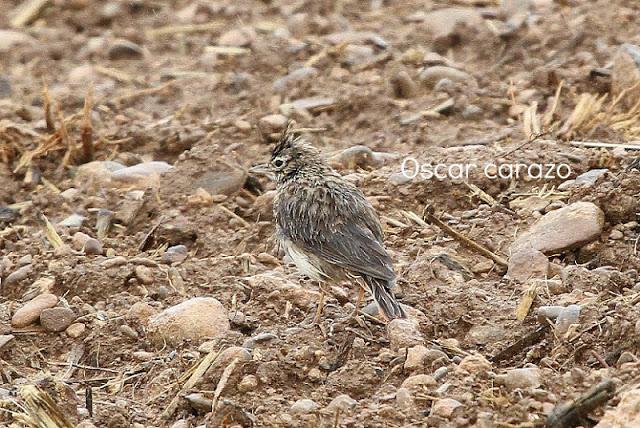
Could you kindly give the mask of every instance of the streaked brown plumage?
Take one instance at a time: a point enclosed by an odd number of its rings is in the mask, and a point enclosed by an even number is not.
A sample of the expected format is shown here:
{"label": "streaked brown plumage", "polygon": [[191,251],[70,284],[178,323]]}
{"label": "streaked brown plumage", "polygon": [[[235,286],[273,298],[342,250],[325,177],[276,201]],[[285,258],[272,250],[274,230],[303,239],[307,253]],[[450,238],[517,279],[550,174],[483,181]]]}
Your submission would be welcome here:
{"label": "streaked brown plumage", "polygon": [[391,259],[384,247],[381,227],[375,211],[359,189],[345,180],[324,162],[318,151],[293,133],[285,131],[272,153],[270,162],[259,169],[273,173],[277,182],[276,195],[274,201],[274,213],[277,239],[302,273],[321,283],[325,283],[347,279],[355,281],[371,294],[387,319],[407,317],[392,293],[396,278]]}

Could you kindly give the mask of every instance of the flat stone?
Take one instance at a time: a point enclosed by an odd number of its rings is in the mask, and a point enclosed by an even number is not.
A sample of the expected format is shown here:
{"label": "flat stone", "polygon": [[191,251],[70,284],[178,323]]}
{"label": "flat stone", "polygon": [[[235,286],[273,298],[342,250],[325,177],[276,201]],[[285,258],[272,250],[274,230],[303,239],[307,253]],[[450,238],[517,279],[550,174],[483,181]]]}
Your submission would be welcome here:
{"label": "flat stone", "polygon": [[240,47],[244,47],[249,46],[256,37],[256,33],[254,29],[250,27],[246,26],[245,27],[232,29],[222,34],[218,39],[218,45],[223,46]]}
{"label": "flat stone", "polygon": [[607,174],[610,171],[607,169],[593,169],[579,175],[575,179],[575,184],[581,186],[591,186],[595,185],[599,178]]}
{"label": "flat stone", "polygon": [[154,278],[153,271],[148,267],[143,265],[139,265],[134,268],[134,272],[136,277],[141,284],[148,285],[153,284]]}
{"label": "flat stone", "polygon": [[432,88],[441,80],[446,78],[454,82],[458,82],[477,86],[477,84],[474,77],[463,71],[451,67],[436,65],[425,69],[420,75],[419,78],[423,83]]}
{"label": "flat stone", "polygon": [[477,10],[470,8],[456,8],[443,8],[425,14],[423,18],[423,24],[434,37],[433,46],[436,51],[442,52],[459,42],[464,34],[461,30],[465,27],[473,28],[477,29],[484,25],[483,18]]}
{"label": "flat stone", "polygon": [[12,94],[13,90],[12,89],[11,82],[8,77],[0,74],[0,99],[10,98]]}
{"label": "flat stone", "polygon": [[474,375],[484,375],[493,369],[491,363],[487,359],[480,355],[469,355],[464,357],[458,365],[456,369],[457,372],[465,372]]}
{"label": "flat stone", "polygon": [[6,277],[3,283],[4,286],[8,286],[19,283],[25,279],[29,276],[33,269],[31,264],[28,264],[17,269]]}
{"label": "flat stone", "polygon": [[293,86],[297,83],[303,80],[318,75],[318,70],[314,67],[301,67],[290,72],[286,75],[278,79],[274,82],[272,86],[273,90],[277,92],[281,92]]}
{"label": "flat stone", "polygon": [[532,248],[546,254],[554,254],[579,247],[598,238],[603,231],[604,223],[604,214],[600,208],[591,202],[577,202],[562,208],[549,212],[541,218],[525,233],[518,238],[511,248],[512,255],[526,247]]}
{"label": "flat stone", "polygon": [[268,134],[275,133],[280,133],[285,127],[289,119],[285,116],[280,114],[270,114],[259,119],[259,123],[260,127],[264,133]]}
{"label": "flat stone", "polygon": [[171,165],[163,161],[150,161],[127,167],[118,170],[112,173],[111,178],[112,181],[121,185],[123,184],[140,186],[151,182],[152,183],[158,179],[160,175],[172,169]]}
{"label": "flat stone", "polygon": [[466,339],[476,344],[482,345],[493,344],[506,338],[507,332],[499,326],[491,324],[478,324],[471,327],[467,333]]}
{"label": "flat stone", "polygon": [[311,413],[319,408],[319,404],[314,401],[310,399],[300,399],[295,402],[291,407],[289,413],[293,415],[303,415]]}
{"label": "flat stone", "polygon": [[23,328],[35,322],[39,319],[42,312],[46,309],[54,307],[58,302],[58,297],[49,293],[45,293],[37,296],[33,299],[25,304],[19,309],[15,313],[12,318],[11,325],[16,328]]}

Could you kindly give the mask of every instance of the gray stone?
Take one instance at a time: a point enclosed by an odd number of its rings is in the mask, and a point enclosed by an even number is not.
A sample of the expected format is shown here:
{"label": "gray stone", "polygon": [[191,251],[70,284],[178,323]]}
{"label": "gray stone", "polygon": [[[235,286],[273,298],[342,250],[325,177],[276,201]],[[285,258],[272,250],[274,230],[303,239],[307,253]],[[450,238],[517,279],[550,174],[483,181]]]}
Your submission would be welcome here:
{"label": "gray stone", "polygon": [[420,75],[420,79],[423,83],[432,88],[442,79],[448,79],[454,82],[458,82],[473,85],[477,85],[473,76],[463,71],[451,67],[436,65],[425,69]]}
{"label": "gray stone", "polygon": [[319,404],[314,401],[310,399],[300,399],[295,402],[291,407],[289,413],[293,415],[303,415],[308,414],[313,412],[319,408]]}
{"label": "gray stone", "polygon": [[303,80],[317,75],[318,71],[315,67],[302,67],[289,72],[287,75],[280,78],[275,81],[272,86],[273,90],[277,92],[285,91],[287,89],[293,86],[298,82]]}
{"label": "gray stone", "polygon": [[81,227],[83,223],[83,222],[88,219],[84,216],[75,213],[65,218],[65,219],[58,223],[59,226],[66,227]]}
{"label": "gray stone", "polygon": [[581,310],[581,305],[570,305],[560,311],[556,320],[556,329],[558,333],[562,334],[566,333],[570,326],[570,325],[579,323],[578,322]]}
{"label": "gray stone", "polygon": [[596,183],[599,178],[603,176],[610,171],[607,169],[593,169],[579,175],[575,179],[575,184],[582,186],[592,186]]}

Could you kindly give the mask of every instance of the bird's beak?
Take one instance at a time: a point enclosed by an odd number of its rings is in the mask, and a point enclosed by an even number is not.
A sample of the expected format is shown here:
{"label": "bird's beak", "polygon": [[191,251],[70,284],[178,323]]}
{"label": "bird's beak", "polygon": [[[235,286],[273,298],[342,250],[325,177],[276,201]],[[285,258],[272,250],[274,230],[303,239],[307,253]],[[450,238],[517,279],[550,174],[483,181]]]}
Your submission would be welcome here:
{"label": "bird's beak", "polygon": [[267,163],[263,164],[259,164],[252,167],[247,171],[250,173],[264,175],[270,175],[272,172]]}

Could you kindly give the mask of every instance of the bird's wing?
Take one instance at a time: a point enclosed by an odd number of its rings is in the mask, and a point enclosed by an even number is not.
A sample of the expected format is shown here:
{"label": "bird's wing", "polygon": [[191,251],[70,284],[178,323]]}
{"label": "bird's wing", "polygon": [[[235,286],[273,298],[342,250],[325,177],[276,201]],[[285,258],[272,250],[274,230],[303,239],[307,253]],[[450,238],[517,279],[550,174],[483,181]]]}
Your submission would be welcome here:
{"label": "bird's wing", "polygon": [[296,217],[295,221],[285,221],[286,216],[280,216],[279,231],[296,245],[328,262],[357,273],[392,282],[395,278],[391,259],[383,246],[380,226],[372,208],[361,194],[351,195],[354,200],[336,204],[323,204],[323,209],[311,203],[301,204],[298,199],[282,199],[280,205],[281,209]]}

